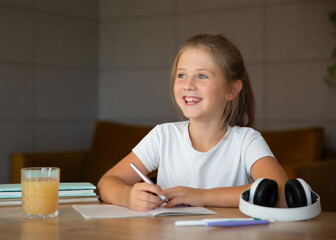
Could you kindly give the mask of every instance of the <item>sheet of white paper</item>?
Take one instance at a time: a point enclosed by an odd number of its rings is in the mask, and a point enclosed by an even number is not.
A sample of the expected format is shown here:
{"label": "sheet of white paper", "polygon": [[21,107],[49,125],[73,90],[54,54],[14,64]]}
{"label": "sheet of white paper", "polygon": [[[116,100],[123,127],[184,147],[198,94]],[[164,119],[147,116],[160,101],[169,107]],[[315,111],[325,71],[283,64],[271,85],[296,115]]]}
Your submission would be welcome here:
{"label": "sheet of white paper", "polygon": [[119,218],[142,217],[166,216],[173,215],[195,215],[214,214],[218,214],[203,207],[185,207],[165,208],[163,207],[157,208],[151,211],[135,211],[128,208],[118,206],[114,205],[104,204],[91,204],[89,205],[73,205],[73,208],[80,213],[83,217],[87,219],[102,218]]}

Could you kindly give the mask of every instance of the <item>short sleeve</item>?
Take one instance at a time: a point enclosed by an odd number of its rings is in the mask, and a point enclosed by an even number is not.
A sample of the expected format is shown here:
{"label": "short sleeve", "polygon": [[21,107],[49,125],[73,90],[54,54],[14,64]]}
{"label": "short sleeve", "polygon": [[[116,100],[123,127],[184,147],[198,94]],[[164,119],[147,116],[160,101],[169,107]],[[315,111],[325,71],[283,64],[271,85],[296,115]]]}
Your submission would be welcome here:
{"label": "short sleeve", "polygon": [[160,143],[159,138],[159,130],[158,132],[159,125],[158,125],[152,129],[132,150],[132,151],[141,161],[145,166],[149,172],[150,172],[157,169],[159,164],[159,155],[160,157],[159,150]]}
{"label": "short sleeve", "polygon": [[261,158],[268,156],[275,158],[271,150],[266,142],[259,132],[254,130],[254,131],[248,133],[246,136],[243,147],[243,156],[245,161],[246,171],[249,175],[250,177],[251,175],[251,168],[254,163]]}

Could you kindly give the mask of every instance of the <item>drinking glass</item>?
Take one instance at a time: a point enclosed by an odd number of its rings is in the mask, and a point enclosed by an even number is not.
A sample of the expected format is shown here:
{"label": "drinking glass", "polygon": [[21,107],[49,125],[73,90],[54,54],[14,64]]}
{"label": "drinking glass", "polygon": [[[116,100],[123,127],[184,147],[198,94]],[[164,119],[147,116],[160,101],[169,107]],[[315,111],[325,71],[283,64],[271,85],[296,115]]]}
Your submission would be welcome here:
{"label": "drinking glass", "polygon": [[45,218],[54,217],[58,216],[58,197],[60,174],[60,169],[55,167],[34,167],[30,168],[22,168],[21,171],[22,200],[22,205],[24,217],[33,218]]}

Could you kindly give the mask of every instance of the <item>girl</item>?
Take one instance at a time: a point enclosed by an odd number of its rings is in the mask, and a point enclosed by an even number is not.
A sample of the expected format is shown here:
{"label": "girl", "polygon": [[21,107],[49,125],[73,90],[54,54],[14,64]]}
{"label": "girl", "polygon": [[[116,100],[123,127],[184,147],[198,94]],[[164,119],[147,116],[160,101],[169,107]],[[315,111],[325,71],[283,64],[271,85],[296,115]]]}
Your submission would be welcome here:
{"label": "girl", "polygon": [[[254,98],[242,57],[238,49],[227,39],[221,35],[214,35],[205,34],[192,37],[186,41],[176,56],[170,78],[172,96],[176,104],[188,121],[169,123],[158,125],[123,159],[103,176],[98,184],[101,197],[104,202],[125,206],[135,210],[149,210],[164,204],[158,196],[165,195],[169,201],[165,207],[170,207],[181,204],[196,206],[238,207],[240,194],[248,189],[252,181],[262,177],[274,179],[279,185],[280,205],[284,205],[282,194],[287,177],[283,170],[276,160],[260,133],[252,129],[254,122]],[[157,185],[139,182],[140,178],[129,165],[133,162],[145,174],[158,169]]]}

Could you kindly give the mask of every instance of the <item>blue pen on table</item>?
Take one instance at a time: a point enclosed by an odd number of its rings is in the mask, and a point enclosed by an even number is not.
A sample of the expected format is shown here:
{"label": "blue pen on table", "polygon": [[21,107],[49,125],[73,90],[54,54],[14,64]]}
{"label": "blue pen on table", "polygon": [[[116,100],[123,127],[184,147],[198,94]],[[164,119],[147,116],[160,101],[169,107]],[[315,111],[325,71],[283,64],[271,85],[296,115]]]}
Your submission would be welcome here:
{"label": "blue pen on table", "polygon": [[262,220],[233,220],[217,222],[208,222],[207,221],[206,226],[211,227],[221,227],[226,226],[230,227],[235,226],[240,226],[255,225],[268,224],[271,222],[268,220],[260,219]]}
{"label": "blue pen on table", "polygon": [[[142,179],[145,182],[149,184],[154,184],[151,180],[138,169],[134,163],[131,163],[130,166]],[[163,195],[159,195],[160,198],[167,203],[168,203],[168,202],[167,198]]]}

